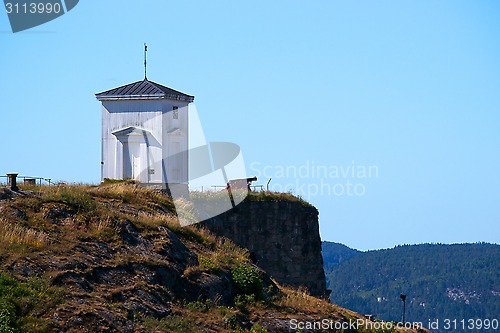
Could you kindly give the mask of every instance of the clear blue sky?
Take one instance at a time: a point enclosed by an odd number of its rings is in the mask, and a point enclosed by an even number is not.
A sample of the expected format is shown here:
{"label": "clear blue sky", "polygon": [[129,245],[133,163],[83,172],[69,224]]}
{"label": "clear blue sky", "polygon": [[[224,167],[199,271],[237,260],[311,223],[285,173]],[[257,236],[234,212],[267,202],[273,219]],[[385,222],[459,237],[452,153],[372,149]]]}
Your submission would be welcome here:
{"label": "clear blue sky", "polygon": [[[321,235],[324,240],[337,241],[362,250],[425,242],[500,242],[500,2],[493,0],[467,1],[153,1],[82,1],[70,12],[56,20],[24,32],[12,34],[6,14],[0,14],[0,102],[2,133],[0,174],[12,172],[74,182],[97,183],[100,178],[100,105],[94,93],[143,79],[143,42],[148,42],[148,79],[193,95],[208,141],[231,141],[241,146],[249,175],[260,174],[259,183],[265,183],[268,175],[275,189],[285,188],[306,198],[319,209]],[[312,175],[313,166],[329,169],[377,167],[373,175]],[[357,185],[358,195],[347,195],[347,182]],[[302,170],[302,174],[294,177],[293,170]]]}

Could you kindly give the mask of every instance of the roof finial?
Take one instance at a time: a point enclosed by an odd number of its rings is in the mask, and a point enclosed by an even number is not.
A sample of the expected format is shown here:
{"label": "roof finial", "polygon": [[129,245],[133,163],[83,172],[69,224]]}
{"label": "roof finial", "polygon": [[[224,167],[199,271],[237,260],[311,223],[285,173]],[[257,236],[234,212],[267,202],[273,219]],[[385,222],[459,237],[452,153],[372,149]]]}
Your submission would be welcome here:
{"label": "roof finial", "polygon": [[147,46],[145,42],[144,45],[144,80],[147,80]]}

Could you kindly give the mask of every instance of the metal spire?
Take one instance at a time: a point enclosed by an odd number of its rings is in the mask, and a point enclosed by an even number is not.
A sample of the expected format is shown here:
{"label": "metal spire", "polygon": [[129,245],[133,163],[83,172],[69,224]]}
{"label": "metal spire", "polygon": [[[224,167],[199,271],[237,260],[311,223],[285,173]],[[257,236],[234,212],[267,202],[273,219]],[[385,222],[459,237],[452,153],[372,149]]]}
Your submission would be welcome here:
{"label": "metal spire", "polygon": [[144,45],[144,79],[147,80],[147,46],[145,42]]}

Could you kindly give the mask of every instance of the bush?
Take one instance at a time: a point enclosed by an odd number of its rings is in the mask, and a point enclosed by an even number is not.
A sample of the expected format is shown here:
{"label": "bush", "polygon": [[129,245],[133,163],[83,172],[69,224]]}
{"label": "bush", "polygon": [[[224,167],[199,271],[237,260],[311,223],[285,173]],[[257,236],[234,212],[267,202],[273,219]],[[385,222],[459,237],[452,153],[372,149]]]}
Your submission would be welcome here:
{"label": "bush", "polygon": [[244,294],[250,295],[252,294],[260,297],[262,293],[262,286],[263,282],[259,275],[258,269],[254,266],[245,262],[234,267],[231,271],[232,278],[236,288],[237,292]]}

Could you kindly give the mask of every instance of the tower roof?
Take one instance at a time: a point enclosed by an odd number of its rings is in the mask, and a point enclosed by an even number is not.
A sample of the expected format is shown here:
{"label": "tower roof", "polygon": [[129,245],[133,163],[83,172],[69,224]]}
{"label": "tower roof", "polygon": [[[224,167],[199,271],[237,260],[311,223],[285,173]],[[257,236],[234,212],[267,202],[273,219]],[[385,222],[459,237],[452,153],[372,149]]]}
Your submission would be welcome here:
{"label": "tower roof", "polygon": [[194,96],[188,95],[151,81],[144,79],[144,80],[135,82],[96,94],[96,98],[100,101],[128,99],[166,99],[184,101],[190,103],[194,101]]}

